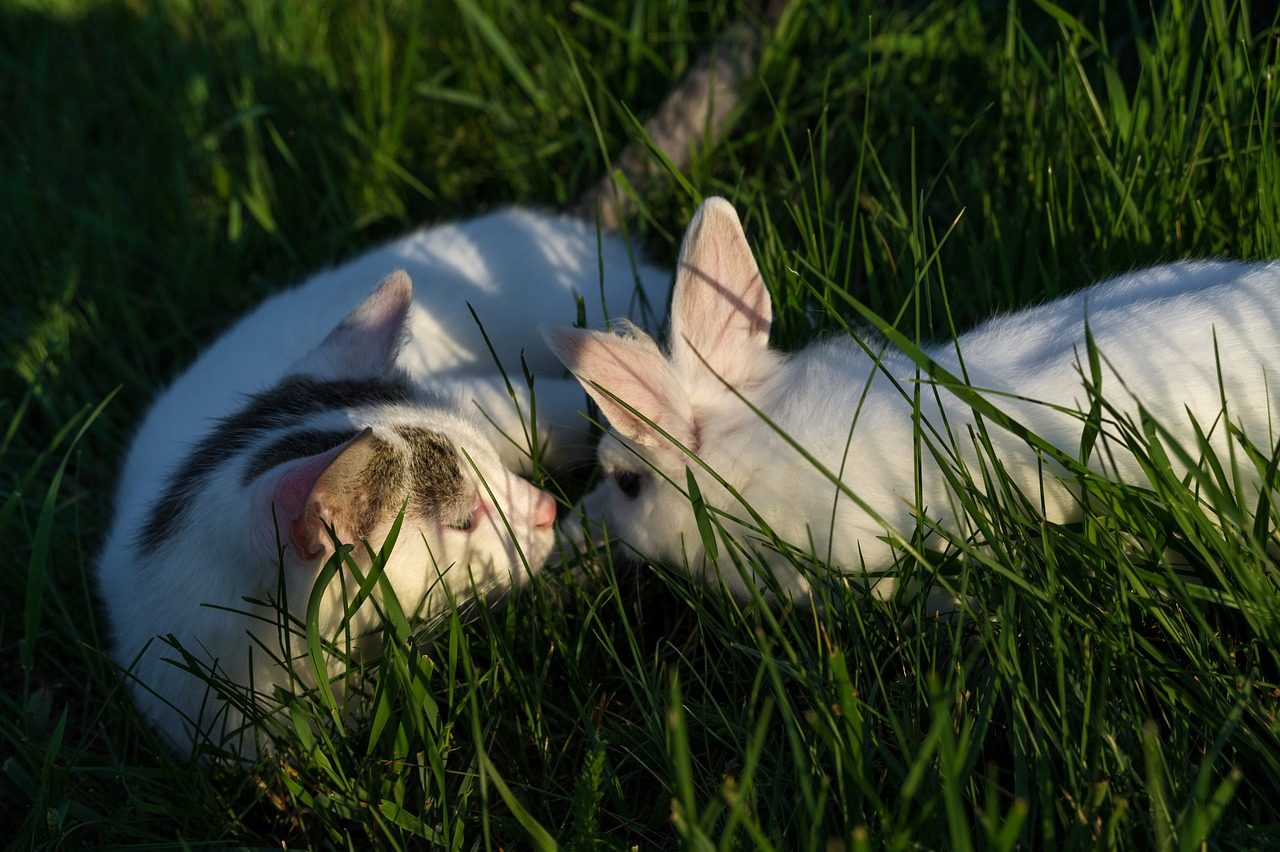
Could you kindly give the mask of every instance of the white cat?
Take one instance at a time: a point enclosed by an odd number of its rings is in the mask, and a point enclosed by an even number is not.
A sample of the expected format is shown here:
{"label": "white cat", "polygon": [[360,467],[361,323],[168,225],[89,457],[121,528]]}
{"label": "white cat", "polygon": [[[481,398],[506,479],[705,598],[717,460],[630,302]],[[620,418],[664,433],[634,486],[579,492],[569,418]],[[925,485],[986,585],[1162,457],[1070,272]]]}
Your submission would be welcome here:
{"label": "white cat", "polygon": [[[534,374],[540,461],[554,468],[590,452],[586,424],[576,413],[583,395],[538,338],[539,326],[573,319],[581,296],[592,323],[636,307],[637,283],[655,306],[665,305],[669,275],[648,265],[635,266],[623,241],[575,220],[513,209],[413,233],[272,297],[234,325],[158,398],[139,430],[122,471],[114,521],[98,564],[99,589],[110,623],[115,659],[132,672],[133,695],[142,713],[182,752],[207,736],[215,745],[252,754],[253,738],[241,735],[242,715],[173,662],[181,657],[166,638],[171,636],[200,665],[267,697],[288,682],[286,671],[270,659],[281,647],[275,610],[245,602],[273,600],[283,579],[289,615],[302,621],[313,581],[334,549],[327,525],[345,542],[367,541],[376,551],[403,506],[404,524],[385,570],[406,612],[438,612],[448,597],[508,588],[542,566],[553,547],[554,499],[516,474],[530,471],[532,449],[526,436],[529,402],[520,357]],[[339,584],[333,583],[320,614],[322,636],[332,636],[341,616]],[[473,306],[520,400],[518,413],[467,303]],[[351,623],[356,635],[373,628],[374,608],[366,604]],[[367,571],[364,546],[352,553]]]}
{"label": "white cat", "polygon": [[[908,541],[916,525],[914,383],[920,377],[912,360],[878,340],[868,343],[880,364],[852,337],[817,343],[789,355],[768,348],[772,304],[732,205],[714,197],[701,205],[685,236],[678,267],[667,353],[640,331],[618,334],[566,329],[549,334],[548,342],[596,401],[614,428],[598,447],[605,478],[584,504],[644,557],[709,573],[716,567],[736,594],[748,595],[747,583],[721,550],[718,560],[706,552],[686,483],[691,470],[703,500],[735,541],[756,551],[786,594],[804,597],[809,581],[762,530],[848,574],[879,573],[893,565],[896,544]],[[1107,415],[1089,464],[1109,477],[1136,485],[1147,481],[1132,455],[1116,437],[1117,418],[1137,419],[1139,404],[1182,446],[1196,452],[1195,419],[1224,463],[1229,457],[1223,413],[1266,453],[1275,445],[1280,415],[1280,264],[1193,262],[1166,265],[1126,275],[1040,306],[991,320],[949,342],[925,348],[929,357],[953,376],[965,376],[989,401],[1069,457],[1078,456],[1089,398],[1079,368],[1087,375],[1086,319],[1102,361],[1101,395],[1116,409]],[[1010,431],[989,424],[994,454],[1034,506],[1041,503],[1050,521],[1069,521],[1081,512],[1069,478]],[[961,459],[974,471],[973,410],[944,387],[920,387],[919,433],[940,447],[954,434]],[[927,443],[920,453],[921,507],[945,532],[964,533],[965,520]],[[1241,466],[1242,484],[1256,496],[1259,475],[1247,459]],[[890,592],[892,583],[881,581],[875,591]]]}

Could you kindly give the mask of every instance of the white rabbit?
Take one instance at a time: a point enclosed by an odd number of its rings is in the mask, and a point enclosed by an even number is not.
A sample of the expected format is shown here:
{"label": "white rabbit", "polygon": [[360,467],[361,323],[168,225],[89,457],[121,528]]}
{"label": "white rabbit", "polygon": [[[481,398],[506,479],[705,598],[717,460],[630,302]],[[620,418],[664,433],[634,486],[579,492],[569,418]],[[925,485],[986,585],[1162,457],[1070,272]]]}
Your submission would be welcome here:
{"label": "white rabbit", "polygon": [[[208,736],[215,745],[252,754],[255,746],[239,711],[210,691],[207,682],[179,668],[175,639],[195,664],[270,699],[276,687],[289,687],[288,673],[271,659],[282,652],[275,610],[247,602],[273,600],[283,580],[288,613],[302,621],[314,579],[334,549],[327,525],[345,542],[367,541],[376,551],[402,506],[405,520],[385,571],[405,611],[431,614],[453,596],[508,588],[542,566],[552,548],[555,501],[516,474],[530,470],[531,447],[525,436],[529,402],[519,357],[534,371],[540,455],[547,465],[564,465],[590,452],[585,422],[576,413],[582,394],[538,338],[538,325],[573,319],[581,296],[591,322],[633,307],[638,283],[657,306],[664,304],[668,273],[632,262],[625,243],[580,221],[515,209],[411,234],[278,294],[236,323],[157,399],[138,432],[122,470],[113,526],[98,562],[98,580],[118,664],[130,670],[137,706],[181,752]],[[339,583],[333,583],[320,614],[321,635],[332,636],[341,618]],[[519,413],[467,304],[473,306],[519,398]],[[350,625],[356,635],[375,628],[373,607],[365,605]],[[352,556],[367,570],[365,549],[357,545]]]}
{"label": "white rabbit", "polygon": [[[785,593],[803,598],[810,583],[761,531],[766,525],[786,543],[848,574],[884,572],[916,526],[916,466],[913,381],[930,379],[906,355],[875,339],[868,344],[880,362],[851,337],[827,340],[788,355],[768,348],[772,305],[732,205],[715,197],[703,203],[686,232],[677,271],[667,354],[639,330],[617,334],[565,329],[548,334],[548,342],[598,404],[613,428],[599,448],[604,480],[584,501],[588,515],[600,515],[609,529],[647,558],[705,573],[717,568],[735,594],[747,595],[747,582],[720,550],[718,561],[707,555],[686,484],[691,470],[702,499],[734,541],[756,551]],[[1089,398],[1079,367],[1086,356],[1086,319],[1103,363],[1101,389],[1111,411],[1089,462],[1094,469],[1123,482],[1141,484],[1145,477],[1116,434],[1116,418],[1136,418],[1140,404],[1182,447],[1196,448],[1195,420],[1221,459],[1228,459],[1225,415],[1264,449],[1274,446],[1273,424],[1280,423],[1280,265],[1190,261],[1135,272],[1040,306],[988,321],[955,340],[925,348],[930,359],[954,376],[964,376],[985,398],[1070,458],[1078,455]],[[945,436],[958,436],[953,452],[972,465],[974,411],[944,387],[925,384],[919,405],[921,505],[944,532],[964,534],[965,520],[928,445],[951,446]],[[1076,518],[1080,510],[1068,475],[1011,432],[989,424],[995,455],[1029,500],[1055,522]],[[1241,480],[1256,496],[1259,476],[1246,460]],[[875,586],[879,594],[893,588],[886,579]]]}

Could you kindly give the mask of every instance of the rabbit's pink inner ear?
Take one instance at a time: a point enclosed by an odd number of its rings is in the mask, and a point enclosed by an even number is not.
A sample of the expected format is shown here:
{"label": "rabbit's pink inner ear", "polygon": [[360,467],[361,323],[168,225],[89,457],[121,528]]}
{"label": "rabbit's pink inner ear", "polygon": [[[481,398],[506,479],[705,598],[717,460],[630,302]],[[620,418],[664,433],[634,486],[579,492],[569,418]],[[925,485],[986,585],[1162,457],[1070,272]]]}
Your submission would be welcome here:
{"label": "rabbit's pink inner ear", "polygon": [[333,449],[293,464],[279,476],[272,490],[276,521],[290,549],[292,563],[309,564],[332,551],[332,541],[326,526],[333,526],[341,539],[347,541],[357,532],[354,520],[356,504],[361,502],[358,484],[360,474],[369,463],[372,452],[372,430],[367,428],[357,436]]}
{"label": "rabbit's pink inner ear", "polygon": [[751,367],[751,353],[767,350],[772,316],[771,301],[734,207],[722,198],[710,198],[699,208],[688,228],[681,251],[673,301],[671,347],[679,371],[694,369],[703,362],[733,385],[748,379],[741,372]]}
{"label": "rabbit's pink inner ear", "polygon": [[404,341],[406,320],[412,301],[412,283],[406,272],[397,270],[384,279],[371,294],[345,317],[328,335],[320,345],[296,364],[293,371],[322,378],[349,378],[376,377],[384,374],[391,368]]}
{"label": "rabbit's pink inner ear", "polygon": [[681,443],[687,443],[692,433],[692,414],[688,399],[672,373],[667,361],[650,341],[630,339],[611,334],[573,329],[559,329],[546,334],[547,343],[596,402],[611,425],[624,437],[644,445],[655,445],[664,439],[649,421]]}

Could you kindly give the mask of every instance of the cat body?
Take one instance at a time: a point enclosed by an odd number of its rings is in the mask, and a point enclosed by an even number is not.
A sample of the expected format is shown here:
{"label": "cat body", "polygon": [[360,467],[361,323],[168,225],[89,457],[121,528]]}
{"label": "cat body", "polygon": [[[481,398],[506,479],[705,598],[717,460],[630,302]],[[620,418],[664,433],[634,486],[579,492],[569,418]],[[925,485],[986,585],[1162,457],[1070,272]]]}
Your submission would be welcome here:
{"label": "cat body", "polygon": [[[119,496],[127,500],[136,489],[146,492],[158,468],[167,468],[187,452],[192,436],[242,403],[244,395],[273,386],[302,355],[312,350],[391,270],[404,269],[416,287],[405,334],[416,344],[402,348],[396,362],[415,382],[447,382],[475,377],[494,378],[499,372],[468,306],[474,308],[513,385],[524,385],[519,362],[522,353],[534,375],[560,376],[563,368],[538,338],[538,328],[574,317],[576,296],[584,298],[590,323],[604,321],[604,308],[621,315],[637,305],[630,253],[621,241],[608,235],[598,250],[595,229],[574,219],[517,208],[419,230],[308,279],[304,284],[272,295],[225,332],[157,398],[138,432],[123,471]],[[636,271],[648,296],[660,311],[667,291],[666,272],[641,263]],[[604,306],[601,301],[600,263],[604,264]]]}
{"label": "cat body", "polygon": [[[726,201],[711,198],[700,209],[687,232],[677,273],[667,353],[641,332],[623,335],[567,329],[549,334],[549,343],[594,397],[614,428],[598,449],[605,479],[583,502],[619,536],[648,558],[709,573],[716,567],[732,590],[746,597],[748,583],[725,557],[709,558],[686,489],[686,468],[692,471],[702,497],[734,539],[756,551],[786,594],[804,597],[809,582],[761,531],[766,525],[782,541],[844,572],[874,574],[889,568],[916,526],[916,435],[921,439],[919,506],[944,532],[964,534],[965,519],[929,444],[978,471],[977,421],[970,405],[930,379],[908,356],[877,340],[865,347],[851,337],[821,341],[789,355],[768,348],[771,303],[735,212]],[[925,347],[932,362],[980,391],[988,401],[1069,457],[1078,457],[1088,406],[1086,324],[1100,358],[1102,396],[1116,410],[1108,412],[1089,465],[1119,482],[1144,483],[1142,468],[1117,437],[1116,418],[1138,422],[1139,407],[1194,454],[1197,423],[1221,460],[1230,457],[1223,413],[1266,453],[1274,446],[1280,408],[1280,265],[1190,261],[1135,272],[1030,309],[989,320],[951,342]],[[988,422],[993,454],[1029,501],[1053,521],[1069,521],[1081,514],[1070,476],[1025,439]],[[1247,460],[1240,470],[1243,486],[1256,492],[1259,476]],[[892,591],[887,580],[876,585],[876,592]]]}
{"label": "cat body", "polygon": [[[514,209],[412,233],[269,298],[226,331],[156,400],[135,437],[121,474],[114,521],[97,568],[117,662],[130,670],[137,706],[180,751],[205,738],[232,751],[253,752],[239,712],[178,666],[169,636],[201,667],[270,699],[275,687],[290,687],[286,670],[270,657],[281,653],[281,634],[273,608],[246,602],[275,600],[282,590],[290,616],[302,621],[315,577],[334,550],[330,526],[344,543],[366,540],[377,551],[401,508],[405,519],[385,571],[405,611],[429,616],[453,597],[509,588],[543,565],[551,551],[555,501],[518,475],[531,470],[529,400],[520,357],[536,378],[538,454],[543,465],[564,466],[589,452],[588,424],[575,414],[582,395],[538,337],[538,326],[575,318],[579,296],[592,323],[634,308],[637,286],[657,305],[664,304],[668,273],[634,262],[624,242],[576,220]],[[342,585],[333,583],[320,610],[322,636],[338,628]],[[351,623],[353,635],[375,629],[373,608],[365,605]],[[513,403],[489,346],[517,392]],[[364,568],[368,561],[359,544],[351,553]]]}

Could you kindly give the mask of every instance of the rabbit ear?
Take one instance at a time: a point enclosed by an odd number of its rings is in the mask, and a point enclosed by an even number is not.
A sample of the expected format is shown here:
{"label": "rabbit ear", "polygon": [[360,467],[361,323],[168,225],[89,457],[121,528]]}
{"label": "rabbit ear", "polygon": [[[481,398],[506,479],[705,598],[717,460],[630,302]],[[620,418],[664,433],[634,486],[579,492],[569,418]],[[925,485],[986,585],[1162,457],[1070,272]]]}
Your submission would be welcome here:
{"label": "rabbit ear", "polygon": [[401,269],[388,276],[327,335],[323,342],[295,365],[292,371],[326,379],[378,377],[385,374],[393,364],[404,339],[407,314],[412,301],[412,286],[409,276]]}
{"label": "rabbit ear", "polygon": [[645,418],[679,442],[689,447],[693,429],[692,413],[687,396],[664,357],[650,338],[638,333],[633,337],[576,329],[556,329],[544,333],[547,344],[574,375],[599,406],[603,414],[622,436],[644,446],[655,446],[663,441],[662,436]]}
{"label": "rabbit ear", "polygon": [[762,365],[761,354],[768,352],[768,338],[772,317],[771,301],[735,210],[725,199],[712,197],[702,204],[688,227],[681,250],[673,298],[670,348],[679,375],[689,376],[703,370],[702,362],[731,385],[743,386],[757,379]]}

